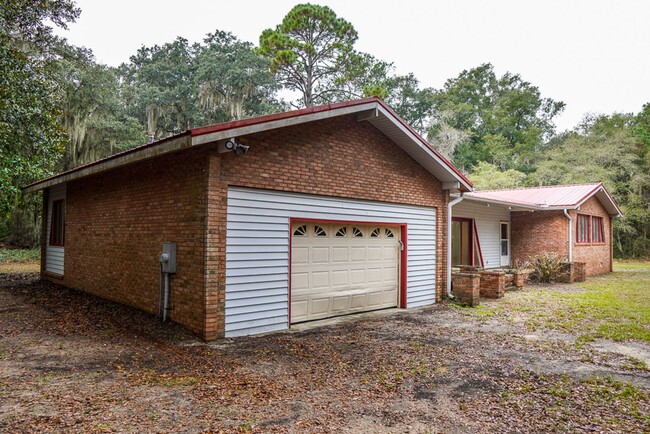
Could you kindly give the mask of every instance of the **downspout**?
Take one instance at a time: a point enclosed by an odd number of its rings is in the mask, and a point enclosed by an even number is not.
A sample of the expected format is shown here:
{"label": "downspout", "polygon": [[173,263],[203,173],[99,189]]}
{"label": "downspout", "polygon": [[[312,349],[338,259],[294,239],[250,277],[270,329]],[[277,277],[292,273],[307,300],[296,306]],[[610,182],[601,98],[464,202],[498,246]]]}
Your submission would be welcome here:
{"label": "downspout", "polygon": [[451,292],[452,274],[452,245],[451,241],[452,235],[452,207],[460,202],[465,198],[461,192],[459,197],[455,199],[448,203],[447,218],[447,270],[446,283],[447,297],[451,299],[454,298]]}
{"label": "downspout", "polygon": [[564,209],[564,215],[567,217],[568,221],[569,228],[568,235],[569,235],[568,240],[569,244],[568,251],[568,262],[571,263],[572,261],[572,246],[573,242],[572,229],[573,225],[572,224],[572,219],[568,212],[567,213],[567,209]]}

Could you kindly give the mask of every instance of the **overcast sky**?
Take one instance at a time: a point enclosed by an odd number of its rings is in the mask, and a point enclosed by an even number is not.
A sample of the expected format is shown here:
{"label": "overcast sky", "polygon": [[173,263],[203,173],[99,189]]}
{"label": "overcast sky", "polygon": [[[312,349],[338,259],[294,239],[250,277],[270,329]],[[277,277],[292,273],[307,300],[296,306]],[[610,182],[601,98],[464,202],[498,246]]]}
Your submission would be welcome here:
{"label": "overcast sky", "polygon": [[[490,61],[499,74],[510,71],[539,87],[543,96],[567,103],[566,110],[556,122],[560,130],[574,127],[585,113],[639,112],[643,104],[650,101],[650,1],[644,0],[530,0],[479,0],[417,1],[321,0],[311,2],[329,6],[341,17],[352,23],[360,35],[356,48],[395,64],[398,74],[414,73],[423,86],[441,88],[447,79],[457,76],[462,70]],[[257,44],[260,33],[266,28],[275,27],[298,1],[274,0],[201,1],[75,0],[82,11],[80,18],[63,34],[71,43],[92,49],[99,62],[114,66],[126,61],[139,47],[165,43],[181,36],[192,42],[202,41],[204,35],[218,29],[231,32],[241,39]]]}

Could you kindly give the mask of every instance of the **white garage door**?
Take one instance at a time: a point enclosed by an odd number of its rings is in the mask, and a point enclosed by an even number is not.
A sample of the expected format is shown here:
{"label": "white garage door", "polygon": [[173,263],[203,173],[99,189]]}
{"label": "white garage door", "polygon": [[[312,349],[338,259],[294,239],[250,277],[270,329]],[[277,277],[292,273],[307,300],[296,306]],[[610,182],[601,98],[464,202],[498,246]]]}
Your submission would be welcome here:
{"label": "white garage door", "polygon": [[398,306],[399,272],[400,230],[399,226],[297,222],[292,225],[291,284],[291,323],[319,319],[356,312],[393,307]]}

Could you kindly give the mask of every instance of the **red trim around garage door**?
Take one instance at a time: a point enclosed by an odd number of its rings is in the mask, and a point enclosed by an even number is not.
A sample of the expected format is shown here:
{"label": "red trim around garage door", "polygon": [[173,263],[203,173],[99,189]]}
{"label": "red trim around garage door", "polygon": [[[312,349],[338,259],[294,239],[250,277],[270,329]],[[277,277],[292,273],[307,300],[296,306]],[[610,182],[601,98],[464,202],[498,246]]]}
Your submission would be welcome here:
{"label": "red trim around garage door", "polygon": [[294,217],[289,217],[289,260],[288,295],[288,327],[291,328],[291,301],[292,247],[292,241],[293,235],[291,229],[295,221],[304,222],[312,222],[335,223],[350,224],[367,225],[400,226],[400,237],[403,245],[403,249],[400,253],[400,285],[399,292],[400,296],[399,305],[400,308],[406,308],[407,282],[407,257],[408,247],[407,240],[407,229],[408,225],[406,223],[388,222],[372,222],[348,220],[339,220],[317,219]]}

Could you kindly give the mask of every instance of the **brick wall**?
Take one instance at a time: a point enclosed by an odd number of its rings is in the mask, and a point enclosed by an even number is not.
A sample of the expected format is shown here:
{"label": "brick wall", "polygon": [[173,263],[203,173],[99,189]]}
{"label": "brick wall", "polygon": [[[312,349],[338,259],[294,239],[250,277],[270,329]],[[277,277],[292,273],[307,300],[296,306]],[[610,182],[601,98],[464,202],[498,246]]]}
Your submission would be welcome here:
{"label": "brick wall", "polygon": [[[519,261],[527,261],[546,252],[554,252],[568,259],[568,220],[562,211],[537,211],[533,213],[525,211],[523,212],[511,212],[511,229],[512,259],[514,265]],[[587,276],[605,273],[612,270],[611,218],[605,209],[596,197],[592,197],[582,205],[579,211],[571,210],[573,243],[572,250],[572,258],[574,262],[586,262],[585,272]],[[575,244],[577,213],[599,216],[603,217],[605,243]]]}
{"label": "brick wall", "polygon": [[452,273],[452,278],[453,294],[459,302],[472,306],[476,306],[479,304],[480,292],[480,283],[481,279],[479,274],[475,273],[466,273],[461,272],[457,273]]}
{"label": "brick wall", "polygon": [[544,253],[554,252],[563,257],[568,257],[568,220],[562,211],[512,211],[511,216],[511,246],[512,262],[514,266],[521,262],[526,262]]}
{"label": "brick wall", "polygon": [[171,277],[170,319],[182,324],[199,335],[204,335],[204,264],[206,203],[207,149],[187,151],[160,157],[69,183],[67,188],[66,211],[65,268],[62,284],[81,289],[105,298],[136,307],[157,314],[159,305],[159,257],[163,241],[175,241],[178,245],[177,273]]}
{"label": "brick wall", "polygon": [[593,216],[601,216],[603,220],[605,243],[578,244],[574,242],[573,247],[573,261],[578,262],[585,262],[585,275],[589,276],[606,273],[612,271],[611,229],[612,221],[607,212],[600,202],[596,197],[592,197],[583,204],[578,211],[569,211],[573,221],[573,236],[575,241],[577,214],[585,214]]}
{"label": "brick wall", "polygon": [[483,271],[479,272],[480,278],[480,296],[486,298],[502,298],[505,294],[505,286],[506,280],[504,271],[493,271]]}
{"label": "brick wall", "polygon": [[285,128],[238,138],[240,142],[251,146],[246,155],[219,154],[213,149],[210,161],[210,197],[219,201],[210,205],[209,223],[208,262],[211,266],[207,280],[209,298],[206,311],[212,316],[208,319],[207,340],[223,335],[225,276],[225,247],[227,196],[228,186],[236,186],[266,189],[436,207],[437,211],[437,293],[439,298],[444,290],[446,259],[446,237],[445,232],[447,195],[441,188],[440,182],[368,122],[358,122],[353,115]]}

